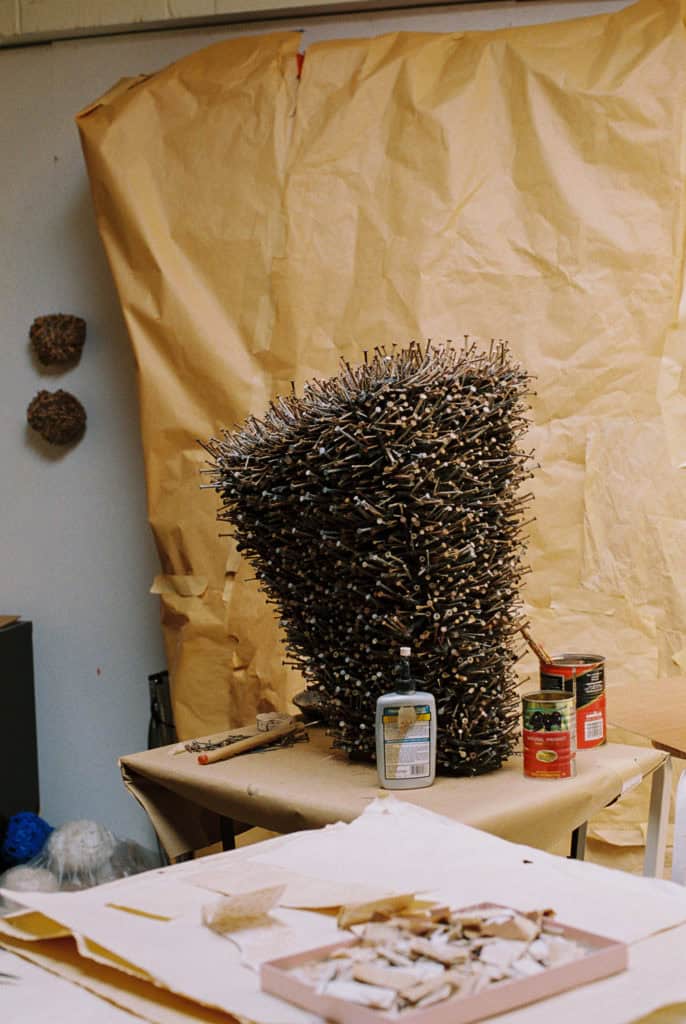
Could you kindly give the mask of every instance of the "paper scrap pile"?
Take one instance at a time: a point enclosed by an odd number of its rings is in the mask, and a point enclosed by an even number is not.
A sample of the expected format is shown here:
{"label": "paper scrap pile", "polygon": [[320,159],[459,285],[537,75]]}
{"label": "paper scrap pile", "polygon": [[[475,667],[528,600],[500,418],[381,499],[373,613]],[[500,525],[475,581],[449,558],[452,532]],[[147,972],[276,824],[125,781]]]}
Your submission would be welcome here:
{"label": "paper scrap pile", "polygon": [[340,947],[323,959],[314,960],[293,969],[293,975],[315,988],[318,993],[385,1011],[393,1016],[442,1001],[452,996],[474,995],[494,983],[524,978],[583,957],[587,951],[582,945],[565,937],[552,919],[554,912],[547,910],[523,914],[506,907],[488,906],[455,911],[443,906],[426,910],[408,910],[383,920],[372,920],[351,929],[357,936],[356,941]]}

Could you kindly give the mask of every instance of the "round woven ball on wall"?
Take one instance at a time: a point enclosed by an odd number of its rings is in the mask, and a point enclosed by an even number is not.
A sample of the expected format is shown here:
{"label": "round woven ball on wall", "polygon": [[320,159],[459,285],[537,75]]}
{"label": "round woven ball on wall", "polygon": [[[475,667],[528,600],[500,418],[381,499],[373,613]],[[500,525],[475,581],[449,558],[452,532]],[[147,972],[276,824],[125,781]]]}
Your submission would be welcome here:
{"label": "round woven ball on wall", "polygon": [[528,428],[529,376],[501,343],[482,351],[469,342],[463,347],[412,344],[389,353],[381,349],[360,367],[344,363],[337,377],[307,383],[301,398],[294,394],[274,400],[262,419],[250,418],[240,429],[208,442],[214,485],[223,502],[217,517],[233,525],[239,550],[250,559],[260,585],[279,612],[291,663],[300,669],[315,695],[335,745],[353,756],[374,757],[374,714],[377,697],[392,689],[399,645],[410,644],[417,674],[436,699],[438,715],[438,765],[441,770],[470,776],[495,769],[513,752],[520,727],[516,672],[518,630],[525,617],[518,589],[524,572],[524,537],[529,500],[521,484],[530,476],[531,456],[519,443]]}
{"label": "round woven ball on wall", "polygon": [[36,431],[47,442],[54,445],[66,445],[77,441],[84,435],[86,424],[86,412],[80,401],[69,392],[61,389],[55,392],[41,390],[33,399],[27,408],[27,420],[30,427]]}
{"label": "round woven ball on wall", "polygon": [[40,316],[33,321],[30,330],[30,340],[39,362],[44,366],[65,367],[76,363],[80,357],[86,338],[86,320],[74,315],[60,313]]}

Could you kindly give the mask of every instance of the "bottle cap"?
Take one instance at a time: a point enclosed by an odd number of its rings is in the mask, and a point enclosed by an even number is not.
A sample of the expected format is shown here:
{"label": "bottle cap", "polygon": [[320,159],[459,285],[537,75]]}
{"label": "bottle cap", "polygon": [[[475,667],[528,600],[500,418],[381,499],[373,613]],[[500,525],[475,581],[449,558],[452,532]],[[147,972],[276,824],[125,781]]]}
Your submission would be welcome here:
{"label": "bottle cap", "polygon": [[404,646],[400,647],[400,656],[403,657],[409,657],[411,654],[411,648],[407,646]]}

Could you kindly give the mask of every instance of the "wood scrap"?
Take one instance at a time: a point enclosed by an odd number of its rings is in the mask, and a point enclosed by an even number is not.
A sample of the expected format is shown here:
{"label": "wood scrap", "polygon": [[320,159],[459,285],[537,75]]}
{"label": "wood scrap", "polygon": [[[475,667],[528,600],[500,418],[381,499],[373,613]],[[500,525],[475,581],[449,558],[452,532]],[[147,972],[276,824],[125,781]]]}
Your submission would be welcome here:
{"label": "wood scrap", "polygon": [[333,951],[328,957],[293,968],[296,974],[319,993],[389,1012],[395,1017],[454,998],[466,998],[503,982],[524,979],[584,956],[586,952],[579,943],[565,937],[562,930],[552,923],[550,910],[536,910],[523,914],[510,908],[487,905],[455,911],[447,907],[427,907],[418,911],[413,896],[406,895],[344,907],[338,921],[345,920],[358,939]]}
{"label": "wood scrap", "polygon": [[404,894],[391,896],[368,902],[344,905],[338,913],[338,928],[348,928],[356,924],[382,920],[389,917],[398,912],[410,907],[414,901],[414,894]]}

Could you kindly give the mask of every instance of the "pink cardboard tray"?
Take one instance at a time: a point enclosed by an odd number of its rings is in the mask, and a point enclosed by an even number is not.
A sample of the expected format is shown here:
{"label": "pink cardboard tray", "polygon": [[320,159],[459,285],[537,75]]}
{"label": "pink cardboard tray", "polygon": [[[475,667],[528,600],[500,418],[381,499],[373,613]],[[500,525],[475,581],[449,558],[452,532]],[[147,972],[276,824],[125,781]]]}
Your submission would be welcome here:
{"label": "pink cardboard tray", "polygon": [[[585,956],[571,963],[551,968],[530,977],[499,982],[472,996],[454,996],[431,1006],[394,1015],[322,994],[289,973],[294,968],[311,961],[326,958],[331,952],[357,941],[351,939],[265,962],[260,969],[261,989],[338,1024],[467,1024],[493,1016],[609,976],[625,969],[628,964],[628,950],[624,943],[567,926],[554,921],[559,934],[586,947],[589,951]],[[499,908],[496,904],[480,903],[478,909]],[[472,907],[459,908],[464,911],[476,909]]]}

